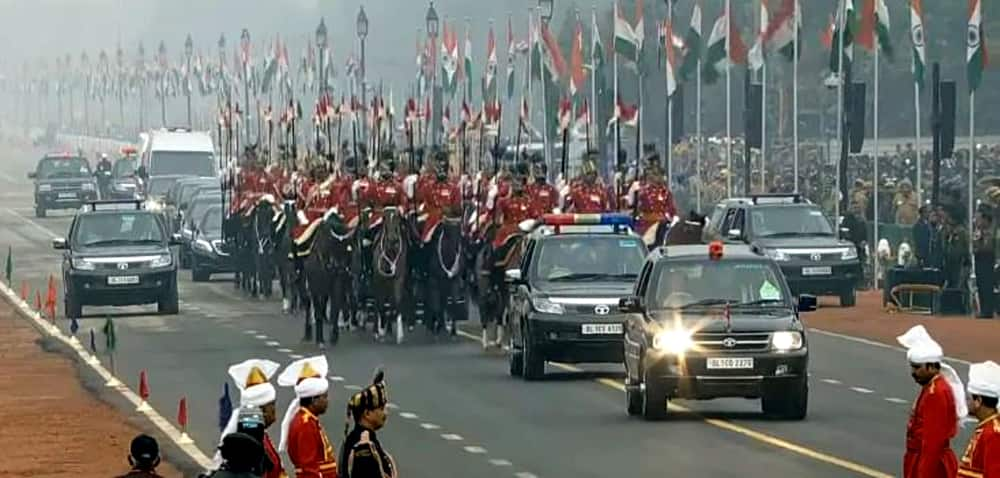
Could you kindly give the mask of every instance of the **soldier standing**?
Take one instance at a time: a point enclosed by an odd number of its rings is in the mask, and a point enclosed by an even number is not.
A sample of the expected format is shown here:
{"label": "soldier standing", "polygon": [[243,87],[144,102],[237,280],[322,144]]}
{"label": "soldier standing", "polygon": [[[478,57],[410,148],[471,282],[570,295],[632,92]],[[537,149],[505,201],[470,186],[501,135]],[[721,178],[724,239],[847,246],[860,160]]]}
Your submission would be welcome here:
{"label": "soldier standing", "polygon": [[349,425],[345,425],[345,440],[341,450],[340,461],[343,465],[340,471],[340,478],[395,478],[399,473],[394,459],[384,448],[378,439],[376,432],[385,426],[387,415],[388,399],[383,370],[377,370],[371,386],[356,393],[349,401],[347,406],[348,424],[352,419],[355,427],[348,433],[347,429]]}
{"label": "soldier standing", "polygon": [[282,422],[281,439],[279,443],[279,452],[287,451],[290,461],[295,467],[295,477],[300,478],[337,478],[337,464],[333,446],[319,421],[319,416],[325,413],[328,407],[328,364],[325,356],[316,356],[298,360],[287,366],[278,377],[278,385],[293,387],[296,395],[286,412]]}
{"label": "soldier standing", "polygon": [[990,361],[982,363],[971,364],[969,372],[968,391],[968,406],[970,415],[978,419],[978,425],[971,438],[961,459],[957,476],[969,478],[1000,478],[1000,418],[997,408],[1000,391],[1000,365]]}

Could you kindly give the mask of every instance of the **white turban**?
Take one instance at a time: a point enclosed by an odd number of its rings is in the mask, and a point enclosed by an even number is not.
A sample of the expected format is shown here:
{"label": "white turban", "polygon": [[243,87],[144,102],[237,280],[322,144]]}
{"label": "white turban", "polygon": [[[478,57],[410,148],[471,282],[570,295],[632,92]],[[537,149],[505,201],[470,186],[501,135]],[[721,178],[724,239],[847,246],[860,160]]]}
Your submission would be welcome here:
{"label": "white turban", "polygon": [[282,371],[277,380],[279,386],[293,387],[297,397],[291,401],[282,420],[278,452],[283,452],[287,451],[287,444],[288,434],[291,422],[299,410],[299,399],[318,396],[327,392],[329,387],[327,376],[328,372],[328,364],[325,356],[314,356],[296,361],[290,364]]}
{"label": "white turban", "polygon": [[[219,444],[221,446],[223,438],[237,430],[239,411],[243,409],[262,406],[276,401],[276,388],[268,382],[280,366],[277,362],[259,359],[250,359],[243,362],[230,366],[228,372],[240,392],[240,406],[233,410],[228,421],[221,434]],[[213,460],[213,469],[218,469],[222,462],[221,452],[216,451]]]}
{"label": "white turban", "polygon": [[987,362],[972,364],[969,370],[968,390],[969,394],[981,396],[985,397],[1000,398],[1000,365],[992,361]]}
{"label": "white turban", "polygon": [[949,365],[943,361],[944,355],[942,347],[932,339],[923,325],[917,325],[896,339],[907,351],[907,360],[912,364],[940,363],[940,372],[942,376],[951,386],[958,420],[961,420],[967,416],[968,412],[965,396],[965,389],[957,372]]}

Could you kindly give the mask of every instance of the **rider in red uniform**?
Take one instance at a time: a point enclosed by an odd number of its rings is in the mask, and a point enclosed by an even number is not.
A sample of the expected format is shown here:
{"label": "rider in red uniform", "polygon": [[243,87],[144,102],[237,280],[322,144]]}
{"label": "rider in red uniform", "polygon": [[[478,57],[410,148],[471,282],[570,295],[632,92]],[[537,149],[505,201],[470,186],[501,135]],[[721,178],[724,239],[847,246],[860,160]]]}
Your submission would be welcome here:
{"label": "rider in red uniform", "polygon": [[584,161],[582,174],[570,184],[568,193],[564,198],[564,211],[571,213],[601,213],[610,211],[612,207],[612,201],[608,190],[598,177],[596,163],[592,158]]}
{"label": "rider in red uniform", "polygon": [[421,212],[420,219],[422,221],[421,234],[422,243],[426,243],[430,241],[438,224],[446,217],[460,216],[462,200],[460,188],[456,180],[449,177],[447,160],[444,156],[438,158],[436,172],[433,182],[427,185],[417,198]]}
{"label": "rider in red uniform", "polygon": [[660,158],[658,154],[652,153],[647,159],[643,178],[632,183],[626,196],[626,204],[632,209],[637,220],[637,232],[642,236],[650,229],[664,221],[670,222],[674,220],[677,213],[675,202],[669,187],[666,183],[660,164]]}
{"label": "rider in red uniform", "polygon": [[542,215],[558,211],[559,194],[556,188],[547,182],[547,168],[543,160],[534,162],[533,169],[534,182],[527,186],[528,195],[533,198],[531,214],[533,218],[540,218]]}
{"label": "rider in red uniform", "polygon": [[521,163],[517,169],[517,175],[511,183],[511,192],[509,196],[497,199],[495,221],[500,224],[493,241],[493,249],[500,249],[507,241],[520,232],[519,227],[520,223],[532,217],[532,207],[533,199],[528,190],[528,165]]}
{"label": "rider in red uniform", "polygon": [[407,199],[401,182],[396,179],[395,174],[396,164],[391,155],[386,157],[381,161],[379,175],[374,185],[372,196],[373,207],[369,227],[373,229],[381,225],[382,217],[382,209],[389,207],[396,207],[400,209],[400,213],[405,215],[407,208]]}

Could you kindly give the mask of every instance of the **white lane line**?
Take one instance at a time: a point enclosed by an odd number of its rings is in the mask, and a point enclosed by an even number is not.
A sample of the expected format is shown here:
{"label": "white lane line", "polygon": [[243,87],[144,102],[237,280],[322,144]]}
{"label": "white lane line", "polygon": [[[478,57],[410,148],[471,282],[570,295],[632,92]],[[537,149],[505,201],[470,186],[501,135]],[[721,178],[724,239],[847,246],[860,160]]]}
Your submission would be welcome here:
{"label": "white lane line", "polygon": [[258,334],[254,336],[257,339],[264,340],[266,340],[270,337],[264,334]]}
{"label": "white lane line", "polygon": [[400,407],[396,404],[391,402],[386,405],[386,408],[391,409],[397,409]]}
{"label": "white lane line", "polygon": [[51,239],[62,237],[52,231],[36,222],[29,219],[21,215],[13,210],[9,208],[3,209],[9,214],[29,225],[41,232],[47,236]]}
{"label": "white lane line", "polygon": [[907,404],[910,403],[906,400],[894,397],[885,397],[884,400],[891,403],[900,404]]}
{"label": "white lane line", "polygon": [[347,384],[349,385],[344,385],[344,388],[348,390],[352,390],[357,391],[362,390],[362,387],[358,386],[359,385]]}
{"label": "white lane line", "polygon": [[276,351],[281,353],[292,354],[293,351],[291,349],[283,348],[278,348]]}
{"label": "white lane line", "polygon": [[332,375],[328,378],[332,381],[336,382],[340,382],[344,381],[344,377],[340,376],[334,376]]}
{"label": "white lane line", "polygon": [[489,462],[491,465],[501,467],[512,466],[512,462],[508,460],[504,459],[490,459]]}
{"label": "white lane line", "polygon": [[838,385],[842,384],[842,382],[838,380],[834,379],[822,379],[823,382],[833,385]]}
{"label": "white lane line", "polygon": [[465,450],[463,451],[465,451],[472,454],[484,454],[488,451],[486,449],[478,446],[466,446],[462,448]]}
{"label": "white lane line", "polygon": [[443,434],[442,433],[441,438],[448,441],[460,441],[464,439],[459,435],[455,434]]}
{"label": "white lane line", "polygon": [[440,429],[440,426],[437,425],[432,423],[421,423],[421,428],[428,430],[433,430]]}
{"label": "white lane line", "polygon": [[856,392],[864,394],[870,394],[874,392],[873,390],[861,387],[850,387],[850,389]]}
{"label": "white lane line", "polygon": [[[864,338],[838,333],[810,327],[808,331],[859,343],[886,349],[894,350],[905,354],[906,350],[900,347],[890,345]],[[945,357],[945,360],[949,362],[954,362],[966,365],[971,365],[971,362],[964,360],[951,357]]]}
{"label": "white lane line", "polygon": [[265,345],[273,347],[277,347],[280,346],[280,342],[276,341],[269,341],[265,342]]}
{"label": "white lane line", "polygon": [[258,331],[254,330],[245,330],[243,333],[247,335],[256,335]]}
{"label": "white lane line", "polygon": [[304,358],[304,356],[299,354],[296,354],[292,353],[294,354],[289,354],[289,358],[290,358],[294,360],[298,360]]}
{"label": "white lane line", "polygon": [[410,419],[415,419],[419,418],[418,415],[411,412],[401,412],[398,414],[401,418]]}
{"label": "white lane line", "polygon": [[535,474],[528,472],[519,472],[514,475],[517,478],[539,478]]}

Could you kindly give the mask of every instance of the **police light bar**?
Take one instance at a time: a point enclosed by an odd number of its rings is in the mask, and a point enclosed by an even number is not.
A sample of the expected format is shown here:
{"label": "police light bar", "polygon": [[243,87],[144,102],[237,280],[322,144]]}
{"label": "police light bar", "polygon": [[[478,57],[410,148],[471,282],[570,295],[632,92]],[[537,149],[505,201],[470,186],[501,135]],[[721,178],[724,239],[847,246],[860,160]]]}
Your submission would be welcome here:
{"label": "police light bar", "polygon": [[620,213],[586,214],[573,214],[565,213],[563,214],[546,214],[542,216],[542,223],[545,225],[555,226],[574,225],[600,225],[623,226],[632,226],[633,221],[629,215]]}
{"label": "police light bar", "polygon": [[120,149],[120,154],[123,155],[130,155],[137,154],[137,148],[133,146],[125,146]]}
{"label": "police light bar", "polygon": [[141,200],[100,200],[88,202],[83,206],[83,210],[88,212],[99,211],[113,211],[144,210],[144,202]]}

